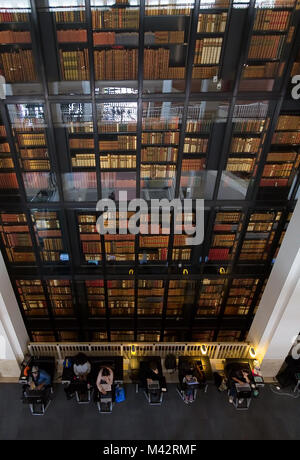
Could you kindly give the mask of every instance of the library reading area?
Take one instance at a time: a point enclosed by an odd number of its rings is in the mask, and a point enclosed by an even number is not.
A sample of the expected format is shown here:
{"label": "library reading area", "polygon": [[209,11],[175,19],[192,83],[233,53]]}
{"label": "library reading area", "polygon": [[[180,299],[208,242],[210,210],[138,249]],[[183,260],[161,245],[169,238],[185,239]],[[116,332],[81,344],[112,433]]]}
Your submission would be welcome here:
{"label": "library reading area", "polygon": [[188,440],[213,439],[300,439],[297,400],[300,395],[300,203],[300,0],[0,0],[0,408],[1,439]]}

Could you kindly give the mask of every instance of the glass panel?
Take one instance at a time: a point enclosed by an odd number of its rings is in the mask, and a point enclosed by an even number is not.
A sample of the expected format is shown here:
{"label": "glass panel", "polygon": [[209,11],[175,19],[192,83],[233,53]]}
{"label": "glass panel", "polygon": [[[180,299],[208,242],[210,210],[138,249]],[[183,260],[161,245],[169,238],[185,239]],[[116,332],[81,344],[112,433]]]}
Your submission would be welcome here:
{"label": "glass panel", "polygon": [[105,300],[104,285],[104,280],[90,280],[85,282],[85,288],[89,313],[90,315],[95,316],[106,316]]}
{"label": "glass panel", "polygon": [[63,187],[64,193],[64,197],[66,201],[80,201],[78,202],[87,201],[96,202],[98,194],[97,193],[97,178],[95,172],[75,172],[73,173],[66,173],[62,175]]}
{"label": "glass panel", "polygon": [[102,198],[109,198],[116,201],[119,201],[119,191],[127,191],[127,199],[130,200],[136,198],[136,172],[117,172],[101,172]]}
{"label": "glass panel", "polygon": [[113,331],[112,329],[111,334],[111,341],[114,342],[130,342],[134,341],[134,331],[124,331],[126,330],[119,331]]}
{"label": "glass panel", "polygon": [[182,317],[186,315],[190,314],[194,306],[196,281],[178,280],[170,280],[169,285],[167,303],[167,308],[166,315],[172,317]]}
{"label": "glass panel", "polygon": [[17,264],[26,264],[35,265],[36,261],[35,254],[34,254],[32,241],[26,215],[22,213],[17,214],[1,212],[0,217],[0,228],[2,241],[5,248],[7,259],[8,257],[9,262]]}
{"label": "glass panel", "polygon": [[224,315],[246,315],[249,311],[257,286],[259,279],[234,279],[230,288],[225,308]]}
{"label": "glass panel", "polygon": [[32,95],[37,94],[42,94],[42,86],[39,82],[38,74],[36,70],[35,61],[36,51],[35,46],[32,42],[31,31],[31,7],[30,2],[9,2],[2,0],[0,7],[0,23],[1,27],[0,36],[1,49],[0,58],[0,66],[5,79],[3,89],[4,93],[8,96],[23,95],[28,94]]}
{"label": "glass panel", "polygon": [[79,213],[77,217],[78,221],[79,235],[81,251],[81,263],[86,264],[98,265],[102,260],[102,256],[101,241],[100,236],[96,229],[96,225],[97,219],[96,213],[90,213]]}
{"label": "glass panel", "polygon": [[211,315],[215,316],[219,315],[221,306],[223,301],[226,279],[203,279],[202,285],[200,291],[198,301],[198,305],[197,316],[202,316]]}
{"label": "glass panel", "polygon": [[47,316],[48,312],[47,303],[43,287],[41,280],[17,280],[16,283],[17,288],[22,308],[26,316]]}
{"label": "glass panel", "polygon": [[272,242],[274,238],[277,227],[282,214],[282,212],[260,211],[262,212],[254,212],[251,214],[246,233],[239,258],[239,262],[248,261],[253,261],[262,262],[267,260]]}
{"label": "glass panel", "polygon": [[32,218],[42,261],[46,263],[68,263],[69,259],[69,255],[65,248],[60,222],[59,213],[56,211],[45,211],[37,210],[35,211],[31,211]]}
{"label": "glass panel", "polygon": [[267,117],[269,109],[269,105],[268,101],[253,102],[247,101],[238,101],[234,108],[233,119],[233,131],[227,159],[226,170],[222,174],[219,192],[218,199],[245,199],[250,182],[252,185],[256,174],[258,165],[260,161],[262,149],[266,138],[266,132],[269,126],[269,118]]}
{"label": "glass panel", "polygon": [[74,316],[73,292],[72,285],[69,280],[46,280],[47,287],[52,309],[54,316]]}
{"label": "glass panel", "polygon": [[300,163],[300,154],[298,153],[300,142],[300,116],[284,115],[280,115],[272,140],[271,151],[268,153],[260,182],[259,199],[287,199],[290,190],[294,182]]}
{"label": "glass panel", "polygon": [[[111,316],[133,316],[135,307],[135,297],[134,280],[107,280],[108,299],[108,303],[109,311]],[[131,340],[130,338],[122,340]]]}
{"label": "glass panel", "polygon": [[216,214],[212,237],[211,245],[208,256],[208,260],[213,262],[218,261],[232,261],[235,255],[242,225],[244,215],[240,212],[232,211],[226,211],[224,210]]}
{"label": "glass panel", "polygon": [[164,280],[138,280],[138,305],[137,307],[139,316],[161,316],[163,308],[164,288]]}

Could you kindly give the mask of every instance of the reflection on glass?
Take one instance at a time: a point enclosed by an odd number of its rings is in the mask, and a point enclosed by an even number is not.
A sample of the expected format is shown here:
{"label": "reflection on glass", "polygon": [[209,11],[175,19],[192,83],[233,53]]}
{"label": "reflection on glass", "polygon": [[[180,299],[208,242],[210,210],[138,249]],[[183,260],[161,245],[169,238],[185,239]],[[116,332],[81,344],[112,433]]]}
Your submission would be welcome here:
{"label": "reflection on glass", "polygon": [[134,291],[134,280],[107,280],[108,298],[108,304],[111,317],[112,316],[132,316],[134,313],[135,302]]}
{"label": "reflection on glass", "polygon": [[43,286],[41,280],[16,280],[16,284],[19,296],[24,312],[26,316],[47,316],[48,314],[47,302],[46,299]]}
{"label": "reflection on glass", "polygon": [[47,280],[47,287],[53,313],[56,316],[69,316],[74,314],[73,296],[72,283],[68,280]]}
{"label": "reflection on glass", "polygon": [[236,200],[241,199],[245,199],[250,181],[249,179],[238,177],[238,175],[228,171],[223,171],[222,173],[220,185],[218,195],[218,200],[227,199],[232,199]]}
{"label": "reflection on glass", "polygon": [[6,255],[10,263],[21,263],[30,264],[35,263],[36,259],[33,251],[33,247],[26,216],[25,214],[15,214],[2,212],[0,215],[0,232],[3,245],[5,248]]}
{"label": "reflection on glass", "polygon": [[59,201],[59,195],[57,187],[56,177],[55,173],[51,172],[26,172],[22,174],[27,198],[28,201],[36,202]]}
{"label": "reflection on glass", "polygon": [[200,291],[198,301],[198,305],[197,316],[204,316],[211,315],[215,316],[219,314],[224,295],[225,287],[225,279],[203,279],[202,285]]}
{"label": "reflection on glass", "polygon": [[190,198],[195,199],[212,199],[214,191],[215,184],[217,173],[218,171],[208,170],[206,171],[191,171],[182,173],[180,180],[180,199]]}
{"label": "reflection on glass", "polygon": [[127,199],[130,200],[136,198],[136,172],[101,172],[102,198],[109,198],[116,201],[120,200],[119,193],[121,191],[127,191]]}
{"label": "reflection on glass", "polygon": [[160,280],[139,280],[138,285],[138,316],[161,316],[163,307],[164,285],[164,281]]}
{"label": "reflection on glass", "polygon": [[64,193],[64,197],[66,201],[97,201],[97,180],[95,172],[75,172],[71,173],[66,173],[62,174],[63,187]]}
{"label": "reflection on glass", "polygon": [[238,211],[221,211],[216,214],[210,250],[208,256],[208,261],[232,261],[235,255],[242,224],[242,213]]}
{"label": "reflection on glass", "polygon": [[93,316],[105,316],[106,314],[105,301],[104,280],[90,280],[85,282],[85,288],[86,292],[87,302],[89,313]]}

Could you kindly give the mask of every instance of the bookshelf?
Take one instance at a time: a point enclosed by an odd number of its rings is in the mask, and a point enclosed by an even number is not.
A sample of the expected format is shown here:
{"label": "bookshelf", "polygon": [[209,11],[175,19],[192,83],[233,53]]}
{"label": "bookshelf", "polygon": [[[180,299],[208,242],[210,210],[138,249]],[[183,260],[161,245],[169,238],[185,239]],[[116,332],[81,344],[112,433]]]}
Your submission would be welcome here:
{"label": "bookshelf", "polygon": [[106,315],[105,300],[105,295],[104,282],[103,278],[98,280],[89,280],[85,281],[85,288],[87,303],[88,311],[91,316],[103,317]]}
{"label": "bookshelf", "polygon": [[43,286],[41,280],[34,279],[36,280],[17,280],[16,282],[17,290],[24,313],[27,316],[48,316],[48,308]]}
{"label": "bookshelf", "polygon": [[197,316],[219,315],[221,307],[225,292],[226,279],[214,279],[204,278],[201,286],[198,298],[197,307]]}
{"label": "bookshelf", "polygon": [[109,314],[112,316],[128,317],[132,317],[134,313],[135,305],[134,280],[109,280],[108,278],[107,283],[108,302]]}
{"label": "bookshelf", "polygon": [[49,297],[54,317],[55,316],[74,316],[73,288],[70,280],[57,280],[47,280],[46,283]]}
{"label": "bookshelf", "polygon": [[257,286],[259,279],[233,279],[231,285],[227,299],[224,314],[225,316],[230,315],[246,315],[249,311]]}
{"label": "bookshelf", "polygon": [[243,216],[242,212],[232,211],[234,212],[226,211],[221,211],[216,214],[211,243],[208,255],[208,261],[214,263],[217,261],[228,262],[232,261],[236,253],[240,233],[242,228]]}
{"label": "bookshelf", "polygon": [[41,259],[46,264],[50,263],[61,264],[65,264],[69,262],[69,255],[65,247],[62,234],[59,212],[55,211],[48,211],[32,210],[31,216],[37,240]]}
{"label": "bookshelf", "polygon": [[195,281],[181,280],[169,280],[168,293],[166,315],[168,317],[175,317],[179,318],[189,314],[194,305],[195,291],[196,285]]}
{"label": "bookshelf", "polygon": [[145,316],[156,317],[161,317],[163,309],[164,285],[164,281],[160,280],[144,280],[140,279],[138,282],[138,294],[137,309],[137,313],[139,317]]}
{"label": "bookshelf", "polygon": [[245,261],[263,261],[267,259],[269,250],[275,235],[276,228],[281,217],[281,212],[271,211],[259,211],[255,212],[252,212],[247,226],[247,229],[239,256],[239,260],[242,264]]}
{"label": "bookshelf", "polygon": [[1,232],[1,237],[5,253],[8,261],[12,264],[36,265],[36,256],[34,252],[33,245],[29,228],[27,216],[23,213],[0,212]]}
{"label": "bookshelf", "polygon": [[81,263],[85,264],[96,265],[96,266],[100,264],[102,260],[102,252],[101,241],[100,236],[96,229],[97,216],[96,213],[78,213],[77,218],[79,232],[79,236],[81,252]]}
{"label": "bookshelf", "polygon": [[[33,0],[17,12],[12,1],[9,12],[0,7],[0,62],[5,54],[31,53],[30,67],[36,72],[36,79],[25,78],[20,82],[6,77],[7,98],[0,101],[0,244],[18,299],[28,333],[33,340],[134,341],[177,341],[244,340],[256,310],[259,297],[281,243],[299,186],[299,108],[287,90],[291,75],[299,74],[299,13],[294,2],[277,0],[273,5],[260,2],[212,1],[131,0],[127,3],[108,0]],[[205,236],[202,245],[186,245],[186,232],[179,236],[173,232],[174,211],[171,211],[171,232],[165,235],[161,217],[154,234],[100,236],[96,230],[96,203],[101,197],[119,201],[119,192],[126,190],[128,200],[141,197],[149,204],[151,199],[205,198]],[[30,307],[30,288],[37,288],[41,308]],[[249,290],[248,303],[235,293],[234,289]],[[195,226],[194,206],[187,220]],[[18,287],[27,305],[26,312],[18,293]],[[117,217],[117,228],[126,225]],[[110,215],[106,225],[112,226]]]}

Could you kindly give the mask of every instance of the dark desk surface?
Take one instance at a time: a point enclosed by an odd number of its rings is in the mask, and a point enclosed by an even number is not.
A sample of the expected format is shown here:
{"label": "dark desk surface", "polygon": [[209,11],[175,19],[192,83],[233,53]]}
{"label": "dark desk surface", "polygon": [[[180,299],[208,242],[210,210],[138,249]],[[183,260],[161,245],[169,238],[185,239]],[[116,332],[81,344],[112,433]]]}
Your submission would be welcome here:
{"label": "dark desk surface", "polygon": [[213,381],[213,375],[212,371],[209,357],[205,356],[180,356],[178,362],[178,369],[185,364],[192,363],[196,365],[197,361],[201,361],[204,373],[205,373],[206,378],[207,382]]}
{"label": "dark desk surface", "polygon": [[131,363],[132,361],[139,366],[132,368],[131,369],[130,378],[133,383],[138,383],[140,380],[140,373],[141,363],[147,363],[153,361],[157,362],[158,366],[158,368],[161,372],[163,375],[163,372],[161,362],[161,357],[159,356],[133,356],[131,359]]}
{"label": "dark desk surface", "polygon": [[[114,381],[118,381],[123,382],[123,357],[119,356],[93,356],[87,358],[91,364],[91,376],[93,381],[95,382],[101,367],[105,365],[112,367],[114,374]],[[72,362],[71,367],[67,368],[63,368],[62,383],[66,383],[71,381],[74,376],[73,367],[74,357],[65,357]]]}
{"label": "dark desk surface", "polygon": [[225,369],[227,365],[235,363],[242,365],[248,366],[249,369],[252,377],[253,382],[254,381],[254,377],[252,374],[252,372],[254,368],[254,363],[255,359],[241,358],[227,358],[229,359],[225,359],[224,368]]}

